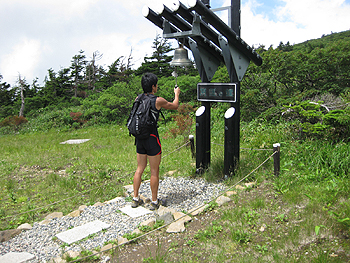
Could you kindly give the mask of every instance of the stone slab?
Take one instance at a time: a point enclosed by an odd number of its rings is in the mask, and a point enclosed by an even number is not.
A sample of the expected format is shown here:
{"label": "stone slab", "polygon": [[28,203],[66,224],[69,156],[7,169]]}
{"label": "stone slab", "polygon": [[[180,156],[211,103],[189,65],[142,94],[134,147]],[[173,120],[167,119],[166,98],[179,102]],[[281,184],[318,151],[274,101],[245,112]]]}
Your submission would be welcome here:
{"label": "stone slab", "polygon": [[99,220],[95,220],[95,221],[88,223],[60,233],[56,235],[57,238],[64,242],[68,244],[71,244],[89,236],[90,235],[98,232],[104,229],[106,229],[110,227],[110,225],[103,222]]}
{"label": "stone slab", "polygon": [[184,221],[183,221],[179,220],[181,221],[176,221],[170,224],[166,231],[168,233],[181,233],[185,231],[185,228]]}
{"label": "stone slab", "polygon": [[30,224],[26,223],[24,224],[23,224],[17,227],[17,229],[28,230],[32,229],[32,226]]}
{"label": "stone slab", "polygon": [[18,263],[25,262],[29,260],[31,260],[35,258],[35,256],[29,253],[25,252],[17,253],[19,252],[11,252],[1,256],[0,257],[0,263]]}
{"label": "stone slab", "polygon": [[216,200],[217,204],[220,206],[221,206],[226,203],[231,201],[231,199],[229,197],[225,196],[219,196]]}
{"label": "stone slab", "polygon": [[120,208],[120,212],[121,211],[131,217],[134,218],[145,215],[153,212],[145,208],[140,206],[136,208],[132,208],[131,205],[129,205],[122,208]]}
{"label": "stone slab", "polygon": [[68,140],[64,142],[59,143],[61,144],[79,144],[84,143],[90,140],[91,139],[70,139],[72,140]]}

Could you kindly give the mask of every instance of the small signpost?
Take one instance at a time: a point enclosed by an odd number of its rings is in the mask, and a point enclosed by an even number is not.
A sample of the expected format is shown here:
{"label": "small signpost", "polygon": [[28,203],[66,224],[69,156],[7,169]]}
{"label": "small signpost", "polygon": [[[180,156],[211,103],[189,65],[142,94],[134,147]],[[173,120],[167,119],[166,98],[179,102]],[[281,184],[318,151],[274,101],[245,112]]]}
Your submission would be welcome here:
{"label": "small signpost", "polygon": [[[163,30],[163,38],[176,38],[181,45],[191,50],[202,82],[197,85],[197,98],[203,105],[196,111],[196,168],[199,173],[207,169],[210,163],[210,103],[215,102],[228,102],[232,106],[225,112],[225,136],[224,173],[228,176],[232,174],[239,159],[240,140],[240,84],[251,60],[259,67],[262,63],[262,59],[240,36],[240,0],[231,0],[231,7],[223,8],[229,12],[229,26],[222,21],[210,8],[210,0],[187,0],[188,7],[177,0],[173,0],[171,9],[163,5],[162,9],[156,12],[145,6],[142,13],[150,21]],[[231,83],[211,83],[212,78],[222,62],[226,65]]]}

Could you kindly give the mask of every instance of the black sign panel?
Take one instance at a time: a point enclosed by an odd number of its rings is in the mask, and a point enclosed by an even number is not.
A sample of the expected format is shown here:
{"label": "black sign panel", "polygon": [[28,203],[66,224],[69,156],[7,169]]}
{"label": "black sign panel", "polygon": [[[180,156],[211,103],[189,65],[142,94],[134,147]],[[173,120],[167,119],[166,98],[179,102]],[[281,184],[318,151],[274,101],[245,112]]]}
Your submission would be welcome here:
{"label": "black sign panel", "polygon": [[198,83],[197,86],[197,97],[198,101],[202,101],[223,102],[236,102],[236,83]]}

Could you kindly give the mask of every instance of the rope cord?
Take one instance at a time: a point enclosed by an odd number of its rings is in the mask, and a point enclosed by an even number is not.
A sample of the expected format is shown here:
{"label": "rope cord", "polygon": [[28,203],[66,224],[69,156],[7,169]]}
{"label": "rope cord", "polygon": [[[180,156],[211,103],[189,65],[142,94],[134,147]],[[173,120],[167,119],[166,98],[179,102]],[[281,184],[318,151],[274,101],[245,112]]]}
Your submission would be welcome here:
{"label": "rope cord", "polygon": [[[240,150],[247,150],[262,151],[273,151],[273,149],[260,149],[246,148],[240,148]],[[212,144],[220,146],[225,146],[223,144],[213,143],[212,141]]]}
{"label": "rope cord", "polygon": [[[118,248],[122,245],[128,244],[133,242],[146,236],[154,232],[162,229],[166,227],[175,222],[176,222],[185,217],[189,215],[188,214],[184,214],[184,215],[173,221],[169,223],[150,231],[126,242],[125,243],[116,245],[112,244],[112,248],[102,251],[106,252],[118,247]],[[278,152],[276,151],[271,155],[267,158],[267,159],[254,169],[248,174],[236,183],[227,189],[226,189],[219,194],[213,198],[211,200],[209,203],[213,202],[215,200],[226,192],[233,189],[235,187],[240,183],[246,179],[263,165],[272,157]],[[70,262],[78,262],[85,259],[101,254],[101,251],[96,253]],[[196,210],[200,209],[208,204],[206,203],[196,208]]]}

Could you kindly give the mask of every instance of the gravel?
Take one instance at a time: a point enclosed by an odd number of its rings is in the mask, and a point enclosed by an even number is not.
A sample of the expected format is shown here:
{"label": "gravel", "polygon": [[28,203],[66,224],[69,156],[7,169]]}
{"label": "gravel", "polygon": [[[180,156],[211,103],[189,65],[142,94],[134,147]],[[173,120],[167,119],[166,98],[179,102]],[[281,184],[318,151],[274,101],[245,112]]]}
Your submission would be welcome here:
{"label": "gravel", "polygon": [[[119,208],[132,204],[123,198],[118,198],[116,202],[99,206],[90,206],[84,209],[79,217],[73,217],[65,216],[61,218],[54,218],[46,225],[41,225],[35,222],[31,230],[22,231],[22,233],[8,241],[0,244],[0,256],[12,252],[27,252],[34,255],[35,259],[29,262],[48,262],[51,258],[60,257],[65,251],[78,251],[87,250],[92,251],[93,249],[103,247],[106,242],[117,239],[119,237],[136,229],[138,225],[142,222],[155,217],[154,213],[141,216],[136,218],[132,218],[120,212]],[[190,179],[179,177],[167,177],[160,181],[159,190],[159,195],[163,200],[165,197],[167,207],[172,208],[180,212],[184,211],[188,211],[205,203],[210,201],[227,188],[222,184],[217,184],[209,183],[202,179]],[[72,228],[86,224],[97,219],[112,226],[111,227],[92,236],[67,246],[61,241],[54,237],[57,234]],[[139,193],[144,196],[150,198],[151,194],[149,182],[145,182],[141,184]]]}

